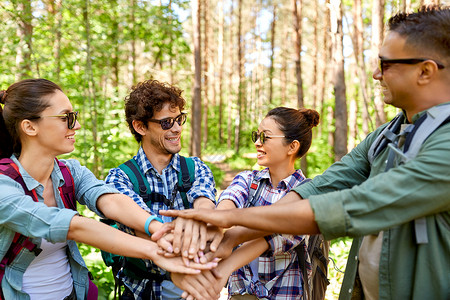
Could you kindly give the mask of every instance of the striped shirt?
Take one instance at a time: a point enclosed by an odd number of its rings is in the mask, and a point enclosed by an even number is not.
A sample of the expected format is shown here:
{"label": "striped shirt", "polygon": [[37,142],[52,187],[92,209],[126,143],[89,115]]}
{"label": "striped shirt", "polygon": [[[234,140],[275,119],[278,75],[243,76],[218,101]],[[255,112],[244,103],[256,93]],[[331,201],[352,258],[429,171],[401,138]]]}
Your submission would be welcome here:
{"label": "striped shirt", "polygon": [[[257,262],[258,274],[258,278],[252,279],[252,269],[249,264],[231,274],[228,283],[229,298],[234,295],[251,294],[256,296],[261,299],[302,299],[303,292],[302,285],[302,277],[295,248],[306,236],[284,235],[274,234],[265,238],[269,245],[269,249],[259,257]],[[255,206],[270,205],[276,202],[284,196],[293,188],[300,184],[305,178],[300,169],[278,183],[276,187],[272,185],[268,168],[261,171],[245,171],[238,174],[234,179],[229,187],[220,195],[219,202],[226,199],[233,201],[238,208],[246,207],[249,196],[250,187],[254,179],[261,184],[262,191],[257,199],[254,199]]]}
{"label": "striped shirt", "polygon": [[[141,171],[145,176],[153,193],[158,193],[165,196],[172,201],[172,209],[180,210],[185,208],[180,193],[177,193],[175,198],[171,199],[174,188],[178,182],[178,172],[181,172],[180,162],[180,158],[179,154],[174,154],[168,166],[159,174],[148,159],[142,147],[134,157]],[[129,196],[140,206],[151,214],[159,217],[165,222],[171,222],[173,218],[159,215],[159,211],[170,209],[167,205],[162,202],[152,202],[150,208],[145,204],[143,200],[133,189],[133,185],[126,174],[119,168],[115,168],[110,170],[106,180],[107,183],[113,186],[122,193]],[[215,201],[215,196],[216,192],[214,179],[210,168],[197,157],[192,157],[195,167],[195,180],[192,185],[191,189],[187,192],[187,196],[189,203],[193,204],[196,199],[203,196]],[[134,280],[126,276],[120,270],[119,277],[134,294],[136,299],[142,299],[145,287],[149,281],[148,279],[138,280]],[[165,271],[159,268],[149,260],[145,260],[148,270],[154,271],[158,274],[165,274]],[[161,292],[162,291],[160,283],[153,281],[153,290],[157,299],[162,299]],[[119,225],[121,230],[134,235],[134,231],[123,225]]]}

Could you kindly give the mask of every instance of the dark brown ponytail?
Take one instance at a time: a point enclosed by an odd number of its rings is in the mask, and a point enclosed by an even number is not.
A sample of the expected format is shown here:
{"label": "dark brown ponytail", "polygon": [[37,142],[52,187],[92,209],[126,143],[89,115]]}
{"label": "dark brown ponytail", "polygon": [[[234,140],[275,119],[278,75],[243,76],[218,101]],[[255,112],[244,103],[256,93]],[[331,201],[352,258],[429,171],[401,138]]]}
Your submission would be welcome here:
{"label": "dark brown ponytail", "polygon": [[5,91],[0,91],[0,116],[0,158],[9,157],[14,153],[20,154],[21,148],[19,129],[20,123],[25,119],[29,119],[40,115],[41,112],[46,109],[49,105],[45,99],[45,97],[61,89],[57,84],[45,79],[26,79],[13,84]]}

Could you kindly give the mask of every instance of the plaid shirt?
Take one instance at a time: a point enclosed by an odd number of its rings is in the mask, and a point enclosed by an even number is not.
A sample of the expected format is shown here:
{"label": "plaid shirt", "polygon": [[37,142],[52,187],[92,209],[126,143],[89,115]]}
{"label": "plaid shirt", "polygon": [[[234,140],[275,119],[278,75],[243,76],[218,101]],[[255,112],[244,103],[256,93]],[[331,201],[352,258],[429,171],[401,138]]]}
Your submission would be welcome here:
{"label": "plaid shirt", "polygon": [[[229,298],[233,295],[251,294],[256,296],[260,299],[302,299],[303,292],[302,285],[302,276],[299,267],[297,255],[294,249],[306,236],[284,235],[275,234],[265,238],[269,245],[269,249],[258,258],[258,279],[252,279],[252,270],[249,264],[231,274],[228,283]],[[275,189],[272,185],[268,168],[261,171],[246,171],[242,172],[236,176],[229,187],[220,195],[219,202],[226,199],[232,200],[238,208],[245,207],[248,199],[250,186],[254,178],[262,184],[262,190],[258,199],[256,199],[255,206],[270,205],[276,202],[285,195],[293,188],[300,184],[305,178],[300,169],[281,181]]]}
{"label": "plaid shirt", "polygon": [[[178,181],[178,172],[182,172],[181,171],[179,154],[174,154],[168,166],[159,174],[150,162],[141,147],[134,158],[149,183],[152,192],[160,193],[171,199],[172,192]],[[165,210],[170,208],[162,202],[151,203],[151,208],[147,206],[139,195],[134,192],[132,183],[124,172],[119,168],[115,168],[110,170],[106,180],[107,183],[112,185],[120,192],[131,197],[136,203],[151,214],[159,217],[165,222],[171,222],[173,218],[159,215],[159,210]],[[214,202],[216,192],[214,179],[211,171],[208,166],[196,157],[192,157],[195,165],[195,179],[191,188],[187,193],[188,202],[192,204],[196,199],[202,196],[209,198]],[[118,275],[124,283],[135,295],[135,299],[142,299],[142,295],[145,287],[149,281],[148,279],[136,280],[127,277],[120,271]],[[184,209],[183,201],[179,192],[173,200],[173,209]],[[148,270],[152,270],[157,272],[157,274],[165,274],[166,272],[158,267],[149,260],[145,260]],[[153,281],[153,290],[157,299],[162,299],[161,294],[161,284]],[[134,231],[126,226],[119,224],[121,230],[134,235]]]}

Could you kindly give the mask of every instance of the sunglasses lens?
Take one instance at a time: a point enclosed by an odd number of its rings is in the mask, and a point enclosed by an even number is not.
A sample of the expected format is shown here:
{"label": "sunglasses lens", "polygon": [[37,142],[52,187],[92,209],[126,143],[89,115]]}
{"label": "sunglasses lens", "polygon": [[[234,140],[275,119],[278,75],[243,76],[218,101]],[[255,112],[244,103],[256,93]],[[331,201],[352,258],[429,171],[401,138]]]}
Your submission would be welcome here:
{"label": "sunglasses lens", "polygon": [[160,121],[161,126],[163,130],[167,130],[173,127],[174,121],[174,119],[168,119]]}
{"label": "sunglasses lens", "polygon": [[261,144],[264,144],[266,139],[265,133],[263,132],[261,132],[260,135],[260,140]]}
{"label": "sunglasses lens", "polygon": [[251,138],[253,143],[255,143],[257,140],[257,136],[258,136],[256,131],[252,131],[252,133]]}
{"label": "sunglasses lens", "polygon": [[75,126],[77,119],[77,112],[71,112],[67,114],[68,127],[69,129],[73,129]]}
{"label": "sunglasses lens", "polygon": [[186,121],[186,115],[184,114],[179,115],[176,119],[175,117],[175,120],[178,124],[180,126],[184,125],[184,124]]}

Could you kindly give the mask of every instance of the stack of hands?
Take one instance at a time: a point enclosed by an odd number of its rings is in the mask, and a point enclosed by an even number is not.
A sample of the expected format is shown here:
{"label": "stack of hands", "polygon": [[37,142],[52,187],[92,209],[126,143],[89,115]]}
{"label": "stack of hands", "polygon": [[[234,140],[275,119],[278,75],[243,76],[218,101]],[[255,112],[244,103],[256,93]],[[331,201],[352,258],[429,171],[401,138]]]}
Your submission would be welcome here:
{"label": "stack of hands", "polygon": [[[181,256],[185,266],[195,268],[201,269],[201,272],[196,274],[188,274],[172,272],[171,277],[174,284],[184,291],[182,297],[189,300],[218,299],[221,291],[224,287],[230,274],[222,268],[223,264],[217,262],[222,261],[232,253],[233,247],[224,237],[224,229],[219,227],[199,221],[179,217],[170,223],[164,223],[163,227],[158,231],[152,234],[152,240],[156,242],[160,249],[158,254],[167,258],[179,258]],[[176,210],[168,212],[160,212],[163,214],[177,214]]]}

